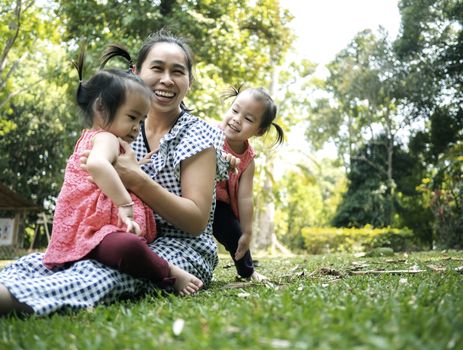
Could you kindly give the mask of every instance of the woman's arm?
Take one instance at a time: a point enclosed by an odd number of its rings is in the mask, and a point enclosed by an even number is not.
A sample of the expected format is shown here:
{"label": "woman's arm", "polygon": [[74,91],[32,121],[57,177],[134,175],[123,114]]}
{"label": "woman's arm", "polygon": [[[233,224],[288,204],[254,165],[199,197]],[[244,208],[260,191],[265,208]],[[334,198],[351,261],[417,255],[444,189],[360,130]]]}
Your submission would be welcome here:
{"label": "woman's arm", "polygon": [[239,181],[238,196],[238,207],[240,224],[242,231],[242,235],[239,240],[237,249],[235,253],[235,259],[237,260],[241,259],[249,248],[251,242],[252,236],[253,210],[253,181],[255,166],[254,159],[242,174]]}
{"label": "woman's arm", "polygon": [[196,236],[202,233],[207,225],[212,204],[213,193],[215,185],[216,161],[215,150],[211,147],[181,162],[181,197],[169,192],[143,172],[138,164],[134,153],[128,145],[124,144],[126,153],[118,158],[115,166],[126,187],[134,193],[163,218],[180,229]]}

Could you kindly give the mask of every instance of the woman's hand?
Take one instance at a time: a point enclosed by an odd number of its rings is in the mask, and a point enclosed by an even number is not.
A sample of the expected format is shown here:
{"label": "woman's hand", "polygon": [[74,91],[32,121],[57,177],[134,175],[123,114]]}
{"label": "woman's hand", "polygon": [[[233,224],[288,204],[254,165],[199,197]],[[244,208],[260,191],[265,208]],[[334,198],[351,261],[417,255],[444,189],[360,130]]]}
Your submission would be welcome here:
{"label": "woman's hand", "polygon": [[124,151],[124,152],[119,155],[116,161],[113,165],[121,179],[127,189],[131,190],[136,186],[140,176],[144,176],[145,174],[141,169],[139,164],[137,161],[135,152],[132,149],[129,144],[121,139],[119,139],[119,142]]}

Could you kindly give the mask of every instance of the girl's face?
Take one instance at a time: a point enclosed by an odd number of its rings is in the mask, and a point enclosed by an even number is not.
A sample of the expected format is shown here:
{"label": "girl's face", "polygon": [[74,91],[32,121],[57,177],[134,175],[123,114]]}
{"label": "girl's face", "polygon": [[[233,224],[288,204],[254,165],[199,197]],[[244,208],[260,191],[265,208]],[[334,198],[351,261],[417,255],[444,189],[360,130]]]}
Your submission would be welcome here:
{"label": "girl's face", "polygon": [[253,136],[257,136],[261,134],[261,123],[265,108],[263,102],[259,101],[248,91],[242,91],[236,98],[229,110],[225,114],[225,116],[222,122],[222,129],[229,142],[243,142]]}
{"label": "girl's face", "polygon": [[109,132],[129,143],[133,142],[137,137],[140,130],[141,123],[145,120],[150,108],[150,99],[148,94],[143,91],[139,91],[140,88],[128,88],[126,92],[125,101],[118,109],[114,118],[111,124],[107,125],[104,129]]}
{"label": "girl's face", "polygon": [[140,77],[145,83],[154,92],[153,103],[153,109],[162,112],[171,112],[180,113],[180,105],[190,86],[189,72],[187,66],[185,53],[179,46],[173,43],[161,42],[155,44],[151,49],[141,67],[138,73]]}

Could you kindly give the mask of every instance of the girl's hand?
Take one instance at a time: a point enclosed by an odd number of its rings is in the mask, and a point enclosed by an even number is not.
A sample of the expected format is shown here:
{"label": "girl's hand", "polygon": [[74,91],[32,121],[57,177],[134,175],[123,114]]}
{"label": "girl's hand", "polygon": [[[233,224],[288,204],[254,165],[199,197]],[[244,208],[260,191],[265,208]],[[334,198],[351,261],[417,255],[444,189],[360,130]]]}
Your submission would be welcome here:
{"label": "girl's hand", "polygon": [[[84,150],[80,155],[79,162],[80,160],[80,168],[88,172],[87,163],[88,158],[90,154],[90,150]],[[94,182],[92,177],[89,175],[87,178],[88,181],[93,182]]]}
{"label": "girl's hand", "polygon": [[236,157],[231,154],[226,152],[222,152],[222,155],[225,160],[229,163],[229,170],[231,170],[235,172],[236,173],[238,173],[238,168],[237,168],[240,163],[240,159]]}
{"label": "girl's hand", "polygon": [[238,242],[238,247],[235,253],[235,260],[240,260],[245,254],[249,249],[251,241],[252,236],[249,234],[244,233],[240,238]]}
{"label": "girl's hand", "polygon": [[131,232],[139,236],[141,235],[141,230],[137,222],[134,221],[133,214],[133,205],[129,206],[122,206],[118,207],[118,212],[120,220],[126,225],[126,230],[127,232]]}
{"label": "girl's hand", "polygon": [[119,143],[124,150],[118,157],[114,165],[114,167],[125,186],[129,190],[136,185],[140,177],[138,176],[143,176],[144,174],[137,161],[135,153],[132,149],[129,144],[121,139],[119,139]]}
{"label": "girl's hand", "polygon": [[143,157],[143,158],[138,161],[138,164],[141,165],[149,163],[151,160],[151,156],[157,151],[152,151],[148,153]]}

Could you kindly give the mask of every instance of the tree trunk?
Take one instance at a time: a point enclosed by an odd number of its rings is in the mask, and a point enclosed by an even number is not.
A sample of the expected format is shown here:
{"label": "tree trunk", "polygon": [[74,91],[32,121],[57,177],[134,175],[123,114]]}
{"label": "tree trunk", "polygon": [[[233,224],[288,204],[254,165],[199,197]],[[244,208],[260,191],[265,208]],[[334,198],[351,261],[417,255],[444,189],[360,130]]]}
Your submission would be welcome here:
{"label": "tree trunk", "polygon": [[[272,200],[266,200],[265,196],[260,196],[256,202],[256,217],[254,223],[255,223],[253,231],[255,232],[254,238],[254,244],[256,249],[261,250],[267,250],[272,249],[274,242],[274,235],[275,237],[274,228],[274,204]],[[272,189],[272,185],[270,179],[266,178],[263,186],[262,193],[271,193]]]}
{"label": "tree trunk", "polygon": [[[272,194],[273,188],[272,179],[264,174],[264,177],[262,190],[259,196],[255,196],[254,204],[255,212],[253,227],[254,237],[252,245],[258,250],[264,250],[274,254],[277,251],[286,255],[292,254],[291,252],[280,243],[277,238],[275,232],[274,218],[275,208]],[[270,152],[266,152],[263,155],[265,167],[264,173],[270,174],[274,174],[275,156]],[[269,88],[269,93],[272,98],[275,98],[278,72],[273,64],[272,79]]]}

